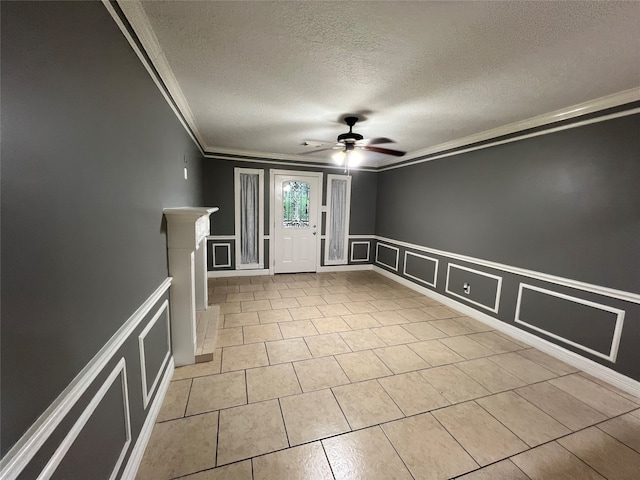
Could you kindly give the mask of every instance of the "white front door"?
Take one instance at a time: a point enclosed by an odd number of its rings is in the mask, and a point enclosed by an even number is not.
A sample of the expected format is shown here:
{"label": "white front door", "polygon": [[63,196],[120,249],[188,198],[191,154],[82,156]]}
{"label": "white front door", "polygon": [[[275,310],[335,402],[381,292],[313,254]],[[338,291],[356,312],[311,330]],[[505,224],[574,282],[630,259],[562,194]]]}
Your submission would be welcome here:
{"label": "white front door", "polygon": [[275,248],[274,269],[275,273],[316,272],[317,261],[317,248],[318,238],[320,234],[318,216],[320,211],[318,203],[320,183],[318,176],[306,176],[302,174],[277,174],[274,178],[274,244]]}

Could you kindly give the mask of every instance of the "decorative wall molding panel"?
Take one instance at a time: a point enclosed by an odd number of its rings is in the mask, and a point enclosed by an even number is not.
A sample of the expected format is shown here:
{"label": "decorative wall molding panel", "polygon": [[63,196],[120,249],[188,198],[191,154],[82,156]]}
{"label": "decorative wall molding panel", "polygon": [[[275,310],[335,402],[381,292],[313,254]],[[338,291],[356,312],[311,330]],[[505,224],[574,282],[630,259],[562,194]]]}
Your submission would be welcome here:
{"label": "decorative wall molding panel", "polygon": [[[393,270],[398,271],[399,252],[398,248],[387,244],[378,242],[376,245],[376,250],[375,263],[385,266]],[[386,256],[390,255],[389,251],[393,251],[394,261],[387,263],[380,259],[381,255],[380,252],[381,246],[383,251],[387,250]]]}
{"label": "decorative wall molding panel", "polygon": [[[351,247],[350,262],[354,263],[357,262],[370,262],[370,253],[371,241],[352,241],[350,244]],[[362,246],[362,245],[366,246],[365,255],[356,256],[356,246]]]}
{"label": "decorative wall molding panel", "polygon": [[[80,372],[5,456],[0,463],[0,479],[5,480],[15,480],[29,465],[32,460],[62,423],[88,390],[96,387],[96,380],[104,371],[121,353],[126,342],[133,342],[137,347],[142,329],[142,322],[150,316],[154,308],[161,312],[164,307],[157,305],[162,300],[164,305],[172,280],[169,276],[123,324],[120,328]],[[73,442],[99,405],[107,390],[120,378],[123,383],[123,406],[127,416],[126,430],[129,441],[124,446],[118,462],[121,463],[129,452],[130,440],[139,432],[132,432],[128,420],[130,405],[129,397],[130,393],[126,383],[126,363],[137,364],[138,358],[125,358],[121,356],[110,374],[85,406],[70,430],[63,435],[65,439],[57,447],[55,451],[50,453],[51,459],[38,478],[49,478],[63,459]],[[152,402],[160,407],[163,397],[163,392],[159,388]],[[121,466],[114,465],[113,479]],[[143,384],[133,386],[138,391],[142,392]],[[172,365],[171,359],[168,363]]]}
{"label": "decorative wall molding panel", "polygon": [[[212,245],[213,251],[212,255],[213,261],[213,268],[223,268],[232,266],[231,257],[231,243],[215,243]],[[226,250],[226,261],[219,265],[216,261],[218,257],[216,249],[222,249]]]}
{"label": "decorative wall molding panel", "polygon": [[55,452],[50,458],[45,467],[37,478],[37,480],[47,480],[52,476],[78,436],[89,420],[92,415],[99,406],[105,395],[112,385],[119,379],[122,392],[122,401],[124,408],[124,419],[125,441],[123,445],[119,456],[111,472],[109,480],[114,480],[119,472],[120,468],[131,442],[131,433],[129,399],[127,387],[126,362],[124,358],[121,358],[114,369],[89,403]]}
{"label": "decorative wall molding panel", "polygon": [[452,259],[507,272],[526,277],[532,278],[546,282],[551,283],[610,297],[633,303],[640,304],[640,294],[620,290],[587,283],[575,280],[530,270],[459,254],[427,247],[402,241],[380,236],[374,236],[378,241],[387,242],[402,247],[434,254]]}
{"label": "decorative wall molding panel", "polygon": [[[574,297],[531,285],[520,283],[518,293],[515,317],[515,322],[559,341],[615,363],[617,355],[624,323],[625,311],[605,305]],[[545,312],[544,319],[549,326],[546,329],[535,323],[543,319],[532,312],[527,316],[527,291],[540,293],[568,303],[573,303],[575,313],[571,315],[580,319],[580,323],[586,324],[585,306],[589,310],[595,310],[606,313],[600,315],[596,322],[591,322],[591,327],[602,326],[603,331],[596,336],[607,339],[608,347],[606,351],[596,350],[567,337],[571,335],[580,335],[583,331],[572,327],[566,328],[564,332],[560,333],[558,328],[563,326],[558,322],[559,318],[549,318],[549,310],[554,317],[562,312],[557,300],[553,306]],[[579,311],[576,306],[583,307]],[[608,327],[603,326],[608,323]]]}
{"label": "decorative wall molding panel", "polygon": [[123,480],[135,479],[136,474],[143,457],[146,447],[149,441],[157,418],[174,372],[174,363],[172,358],[171,358],[162,378],[155,398],[149,409],[147,416],[130,455],[121,477]]}
{"label": "decorative wall molding panel", "polygon": [[[457,297],[463,300],[498,314],[502,286],[502,277],[490,274],[452,263],[448,263],[447,268],[447,275],[446,279],[445,292]],[[478,290],[476,281],[482,277],[490,280],[482,285],[482,280],[480,280],[484,295],[478,295],[474,292]],[[452,278],[455,274],[456,270],[463,273],[463,280],[459,282],[452,281]],[[491,302],[483,302],[482,297],[487,297],[486,290],[491,291]]]}
{"label": "decorative wall molding panel", "polygon": [[[436,288],[439,263],[439,260],[435,258],[422,255],[409,251],[405,251],[404,258],[404,262],[403,275],[434,288]],[[427,271],[429,268],[428,264],[431,264],[432,274],[426,277],[419,274],[426,269]],[[422,267],[422,271],[418,270]]]}
{"label": "decorative wall molding panel", "polygon": [[640,398],[640,382],[587,358],[507,323],[501,321],[466,305],[456,300],[419,285],[410,280],[400,277],[392,272],[373,265],[373,270],[404,285],[420,293],[436,300],[458,311],[514,338],[577,368],[633,395]]}
{"label": "decorative wall molding panel", "polygon": [[[153,396],[161,376],[171,356],[171,336],[169,310],[169,303],[166,299],[151,320],[147,324],[139,336],[138,335],[142,386],[143,400],[144,409],[146,409],[150,400]],[[147,376],[147,357],[145,353],[145,340],[150,331],[156,327],[159,324],[159,328],[164,327],[166,331],[162,334],[166,339],[166,353],[156,373],[150,386],[149,387]]]}

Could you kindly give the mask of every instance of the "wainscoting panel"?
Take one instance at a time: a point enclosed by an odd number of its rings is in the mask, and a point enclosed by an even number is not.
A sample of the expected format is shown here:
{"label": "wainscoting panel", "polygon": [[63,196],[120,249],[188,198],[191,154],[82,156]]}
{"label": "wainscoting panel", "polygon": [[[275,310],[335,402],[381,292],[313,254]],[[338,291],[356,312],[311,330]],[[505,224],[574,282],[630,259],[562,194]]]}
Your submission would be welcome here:
{"label": "wainscoting panel", "polygon": [[165,300],[151,320],[147,324],[138,338],[139,344],[143,400],[144,409],[146,408],[158,385],[161,376],[171,355],[170,319],[169,314],[169,303]]}
{"label": "wainscoting panel", "polygon": [[207,239],[207,269],[209,272],[214,271],[221,271],[235,269],[235,236],[209,236]]}
{"label": "wainscoting panel", "polygon": [[[163,399],[173,367],[173,360],[170,353],[169,306],[169,290],[172,278],[167,278],[140,306],[129,318],[124,320],[120,328],[6,455],[0,461],[0,479],[8,480],[89,479],[98,478],[112,480],[134,477],[141,456]],[[127,477],[122,471],[130,472]]]}
{"label": "wainscoting panel", "polygon": [[477,270],[450,262],[447,267],[447,277],[446,281],[445,292],[458,298],[464,301],[498,314],[502,284],[502,277]]}
{"label": "wainscoting panel", "polygon": [[615,363],[624,323],[625,311],[620,309],[563,294],[527,284],[521,283],[519,289],[515,318],[515,322],[527,328]]}
{"label": "wainscoting panel", "polygon": [[403,272],[404,276],[408,277],[416,281],[427,285],[431,287],[435,288],[437,284],[437,279],[439,260],[435,258],[408,251],[404,251],[404,267]]}
{"label": "wainscoting panel", "polygon": [[[537,339],[533,343],[539,349],[541,344],[553,355],[577,362],[600,376],[621,385],[626,384],[622,377],[640,381],[640,353],[637,340],[640,336],[640,294],[617,290],[603,286],[510,266],[383,237],[376,236],[377,243],[374,269],[414,288],[428,295],[432,294],[457,305],[456,309],[482,321],[493,319],[490,323],[495,329],[496,322],[512,333],[516,331],[528,339]],[[398,270],[394,269],[398,256],[402,264]],[[593,364],[600,364],[603,369],[592,369]],[[422,262],[422,270],[418,270],[418,262]],[[438,260],[437,274],[433,271]]]}
{"label": "wainscoting panel", "polygon": [[351,248],[350,261],[352,263],[365,263],[370,262],[370,251],[371,241],[350,241]]}
{"label": "wainscoting panel", "polygon": [[130,410],[127,389],[126,363],[123,357],[118,363],[116,367],[83,412],[39,476],[37,480],[81,478],[101,478],[113,480],[118,473],[131,442]]}
{"label": "wainscoting panel", "polygon": [[384,243],[378,242],[376,244],[376,250],[375,263],[383,266],[393,270],[397,272],[398,270],[399,252],[399,248]]}

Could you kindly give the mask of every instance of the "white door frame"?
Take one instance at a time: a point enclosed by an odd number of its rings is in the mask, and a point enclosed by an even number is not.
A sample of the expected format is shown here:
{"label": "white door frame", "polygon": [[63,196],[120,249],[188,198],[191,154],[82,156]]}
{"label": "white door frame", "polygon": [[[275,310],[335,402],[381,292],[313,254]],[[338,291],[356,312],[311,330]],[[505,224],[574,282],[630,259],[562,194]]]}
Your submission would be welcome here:
{"label": "white door frame", "polygon": [[317,177],[318,181],[317,204],[317,222],[318,228],[316,238],[316,271],[319,271],[321,264],[322,213],[326,210],[322,203],[323,185],[323,173],[307,171],[270,169],[269,196],[269,275],[275,274],[275,243],[276,239],[275,230],[275,175],[282,175],[305,176]]}

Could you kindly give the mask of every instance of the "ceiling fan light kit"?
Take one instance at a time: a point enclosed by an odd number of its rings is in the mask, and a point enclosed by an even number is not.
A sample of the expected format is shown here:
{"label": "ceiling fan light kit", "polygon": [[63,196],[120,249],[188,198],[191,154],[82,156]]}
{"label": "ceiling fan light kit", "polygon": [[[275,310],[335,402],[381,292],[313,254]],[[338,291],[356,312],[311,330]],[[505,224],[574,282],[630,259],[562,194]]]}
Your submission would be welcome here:
{"label": "ceiling fan light kit", "polygon": [[[301,153],[306,154],[316,153],[329,150],[340,150],[332,155],[333,160],[339,165],[345,165],[345,173],[351,168],[359,165],[364,160],[361,150],[387,155],[402,156],[407,152],[372,146],[387,143],[395,143],[391,139],[384,137],[379,137],[370,139],[366,139],[360,134],[353,132],[353,128],[358,120],[358,116],[345,116],[344,121],[349,127],[349,132],[338,135],[336,142],[320,142],[312,140],[304,140],[301,145],[317,148],[311,151]],[[317,149],[323,145],[327,145],[326,147]]]}

